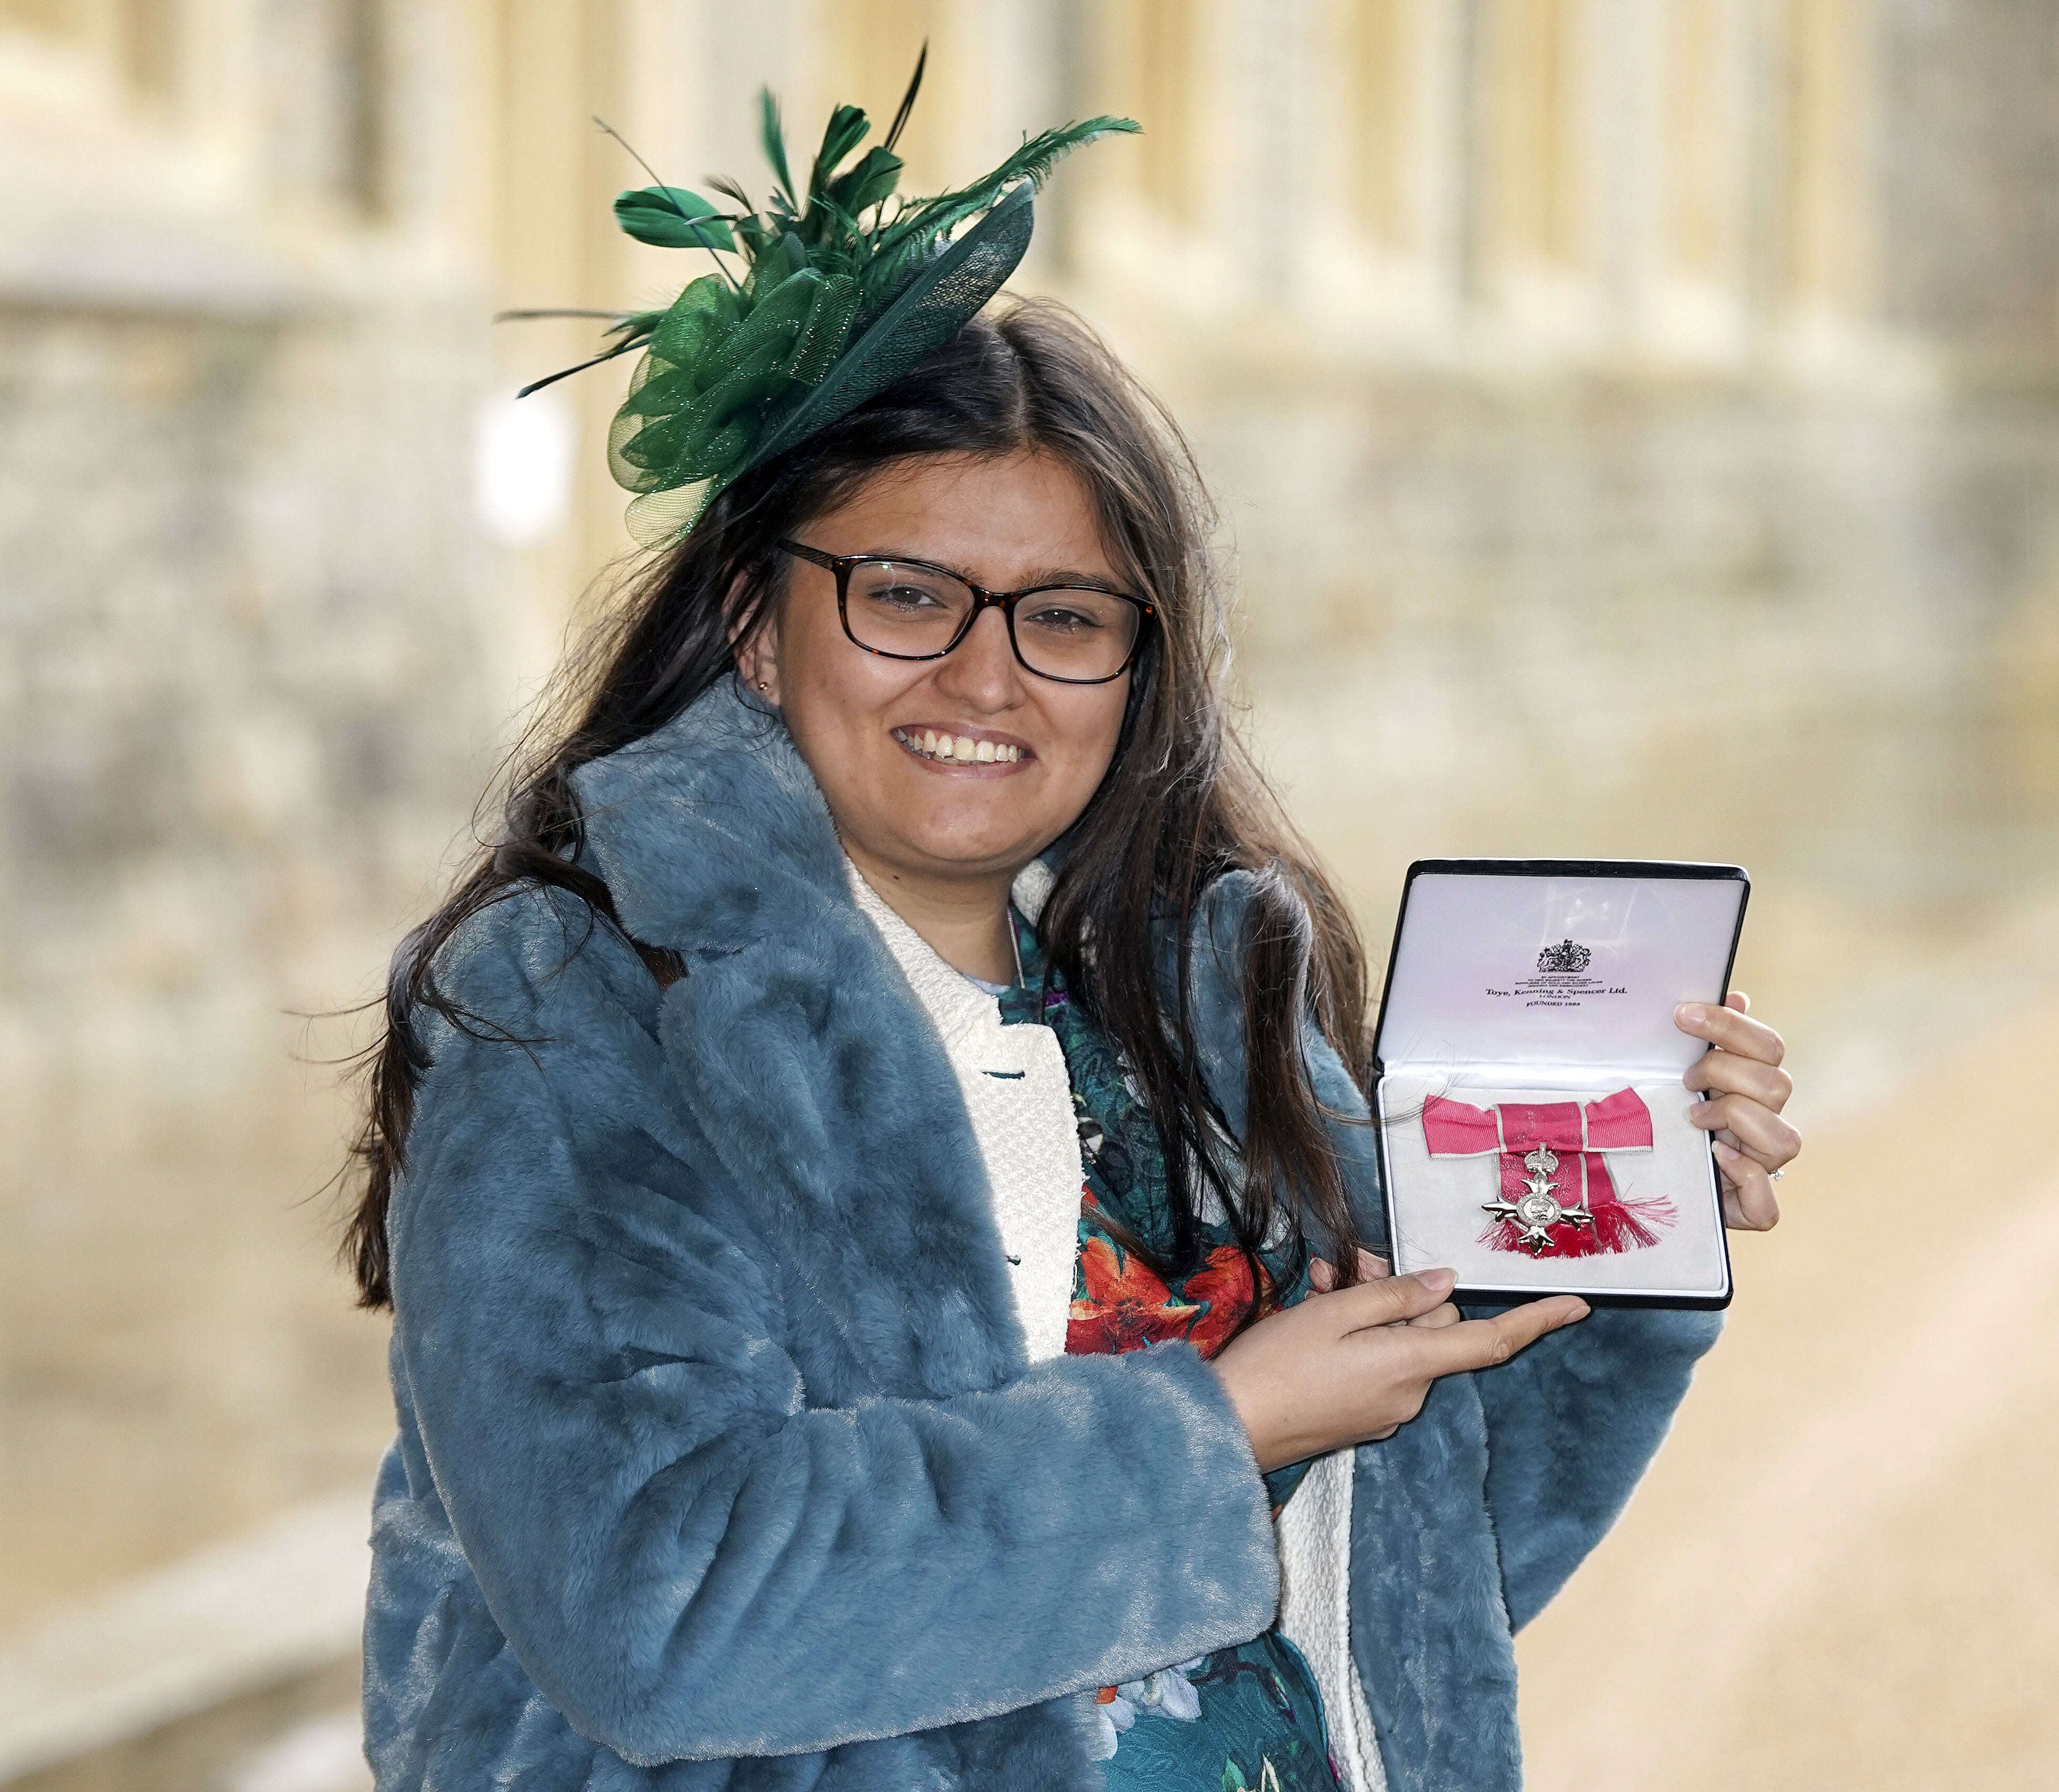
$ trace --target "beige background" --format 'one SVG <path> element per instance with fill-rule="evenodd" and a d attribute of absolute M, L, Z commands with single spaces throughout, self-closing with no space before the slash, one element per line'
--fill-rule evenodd
<path fill-rule="evenodd" d="M 674 180 L 759 173 L 747 109 L 768 78 L 805 141 L 834 98 L 890 107 L 926 34 L 931 81 L 908 141 L 918 184 L 968 176 L 1031 128 L 1106 107 L 1137 112 L 1148 134 L 1093 149 L 1053 183 L 1022 285 L 1070 298 L 1175 405 L 1221 497 L 1251 731 L 1382 951 L 1408 861 L 1466 851 L 1736 858 L 1756 880 L 1737 980 L 1790 1035 L 1808 1139 L 1778 1235 L 1738 1242 L 1734 1320 L 1621 1527 L 1521 1643 L 1531 1782 L 1539 1787 L 2038 1787 L 2059 1778 L 2053 1316 L 2059 1186 L 2047 1141 L 2059 1030 L 2059 17 L 2038 0 L 181 0 L 0 1 L 0 1783 L 313 1792 L 363 1783 L 346 1706 L 368 1475 L 390 1428 L 380 1322 L 352 1312 L 329 1259 L 346 1106 L 328 1062 L 365 1034 L 323 1013 L 375 994 L 384 958 L 472 838 L 473 807 L 572 620 L 627 546 L 598 447 L 620 379 L 594 374 L 512 412 L 512 386 L 579 356 L 581 325 L 488 325 L 501 305 L 624 305 L 677 288 L 682 260 L 620 239 L 606 205 L 639 176 L 589 120 L 603 114 Z"/>

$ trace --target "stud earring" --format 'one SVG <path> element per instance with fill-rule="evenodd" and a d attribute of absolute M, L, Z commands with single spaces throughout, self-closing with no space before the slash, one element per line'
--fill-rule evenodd
<path fill-rule="evenodd" d="M 757 688 L 763 691 L 767 691 L 768 687 L 767 681 L 762 679 L 757 680 Z"/>

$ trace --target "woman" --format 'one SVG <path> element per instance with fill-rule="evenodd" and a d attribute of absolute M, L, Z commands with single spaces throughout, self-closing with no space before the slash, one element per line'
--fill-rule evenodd
<path fill-rule="evenodd" d="M 398 1436 L 378 1485 L 366 1660 L 367 1746 L 383 1787 L 1501 1787 L 1518 1784 L 1511 1640 L 1620 1509 L 1715 1328 L 1704 1315 L 1602 1312 L 1564 1298 L 1462 1319 L 1444 1273 L 1388 1277 L 1368 1125 L 1364 958 L 1342 906 L 1281 822 L 1221 723 L 1204 520 L 1178 438 L 1088 333 L 1053 306 L 952 319 L 941 340 L 815 404 L 895 313 L 860 295 L 830 372 L 748 400 L 745 447 L 703 398 L 734 374 L 779 242 L 772 209 L 732 225 L 754 269 L 726 305 L 719 375 L 653 325 L 615 464 L 646 500 L 699 488 L 595 663 L 581 715 L 520 784 L 500 846 L 400 956 L 353 1244 L 367 1303 L 392 1302 Z M 1697 1065 L 1737 1224 L 1773 1222 L 1769 1177 L 1794 1153 L 1777 1037 L 1738 1012 L 1683 1016 L 1714 1049 Z M 921 265 L 1028 217 L 1019 186 Z M 799 241 L 838 165 L 828 145 L 783 234 Z"/>

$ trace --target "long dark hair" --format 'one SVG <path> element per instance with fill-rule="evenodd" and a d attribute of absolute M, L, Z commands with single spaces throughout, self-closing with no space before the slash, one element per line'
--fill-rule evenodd
<path fill-rule="evenodd" d="M 1352 1277 L 1357 1240 L 1342 1179 L 1299 1043 L 1308 1013 L 1362 1085 L 1370 1077 L 1365 957 L 1349 914 L 1225 723 L 1219 691 L 1227 636 L 1209 547 L 1214 520 L 1190 452 L 1174 423 L 1088 329 L 1061 305 L 1038 301 L 976 319 L 942 350 L 854 414 L 731 485 L 679 546 L 652 563 L 560 671 L 560 723 L 540 724 L 514 773 L 498 837 L 395 955 L 385 1000 L 385 1037 L 368 1058 L 368 1113 L 353 1150 L 364 1182 L 342 1246 L 366 1308 L 391 1304 L 386 1215 L 427 1059 L 415 1021 L 424 1007 L 477 1030 L 436 982 L 437 953 L 468 918 L 517 889 L 555 885 L 580 898 L 600 923 L 621 930 L 607 886 L 577 860 L 583 828 L 571 778 L 578 767 L 652 734 L 733 669 L 733 645 L 765 620 L 791 568 L 775 545 L 842 500 L 886 464 L 917 456 L 1036 451 L 1061 460 L 1085 484 L 1118 573 L 1156 606 L 1161 620 L 1134 671 L 1125 724 L 1108 774 L 1068 837 L 1061 870 L 1038 928 L 1048 959 L 1125 1054 L 1164 1145 L 1175 1220 L 1170 1269 L 1196 1256 L 1201 1209 L 1209 1190 L 1224 1202 L 1253 1265 L 1283 1217 L 1335 1243 L 1341 1280 Z M 1242 989 L 1249 1101 L 1241 1157 L 1229 1147 L 1204 1080 L 1186 999 L 1188 938 L 1197 903 L 1213 880 L 1237 869 L 1254 874 Z M 1179 997 L 1169 1009 L 1145 942 L 1169 926 L 1179 943 Z M 661 982 L 678 972 L 661 952 L 631 940 Z"/>

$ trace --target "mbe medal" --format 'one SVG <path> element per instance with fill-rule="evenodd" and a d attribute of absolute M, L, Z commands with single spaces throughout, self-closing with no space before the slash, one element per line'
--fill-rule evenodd
<path fill-rule="evenodd" d="M 1594 1221 L 1583 1198 L 1576 1205 L 1563 1205 L 1555 1197 L 1559 1185 L 1552 1178 L 1559 1166 L 1559 1159 L 1547 1147 L 1539 1145 L 1521 1160 L 1528 1176 L 1525 1193 L 1513 1203 L 1500 1200 L 1483 1204 L 1484 1210 L 1500 1219 L 1513 1221 L 1521 1229 L 1517 1242 L 1530 1249 L 1534 1258 L 1557 1246 L 1551 1229 L 1556 1225 L 1591 1226 Z"/>

